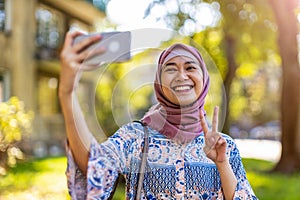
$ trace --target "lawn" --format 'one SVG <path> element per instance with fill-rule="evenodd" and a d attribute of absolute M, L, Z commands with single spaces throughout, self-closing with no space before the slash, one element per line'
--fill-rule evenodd
<path fill-rule="evenodd" d="M 11 200 L 65 200 L 70 199 L 67 194 L 66 185 L 66 178 L 64 174 L 65 169 L 66 165 L 66 157 L 60 157 L 58 158 L 50 158 L 31 161 L 20 163 L 15 167 L 11 169 L 7 175 L 3 177 L 0 177 L 0 199 Z"/>
<path fill-rule="evenodd" d="M 66 200 L 70 199 L 67 194 L 65 173 L 66 161 L 66 157 L 59 157 L 57 158 L 50 158 L 31 161 L 20 163 L 14 168 L 12 168 L 6 176 L 0 178 L 0 199 L 11 200 Z M 274 163 L 266 161 L 251 159 L 243 159 L 244 164 L 247 172 L 247 176 L 257 196 L 262 200 L 274 200 L 278 199 L 283 200 L 293 200 L 300 199 L 300 174 L 296 174 L 293 176 L 288 176 L 280 174 L 271 174 L 267 172 L 274 166 Z M 124 200 L 124 188 L 123 186 L 116 191 L 114 200 Z"/>

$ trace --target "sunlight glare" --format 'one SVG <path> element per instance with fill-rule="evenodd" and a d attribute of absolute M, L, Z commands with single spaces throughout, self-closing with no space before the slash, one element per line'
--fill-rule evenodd
<path fill-rule="evenodd" d="M 127 1 L 121 0 L 112 0 L 108 3 L 107 8 L 107 16 L 109 20 L 116 24 L 120 27 L 126 27 L 131 29 L 136 28 L 143 28 L 151 26 L 152 27 L 164 27 L 164 23 L 156 21 L 156 19 L 152 16 L 147 16 L 145 19 L 145 12 L 148 6 L 152 1 L 153 0 L 125 0 Z"/>
<path fill-rule="evenodd" d="M 194 16 L 198 24 L 202 26 L 213 26 L 215 22 L 215 17 L 214 15 L 216 11 L 214 10 L 210 4 L 204 3 L 202 3 L 197 6 L 197 11 Z"/>

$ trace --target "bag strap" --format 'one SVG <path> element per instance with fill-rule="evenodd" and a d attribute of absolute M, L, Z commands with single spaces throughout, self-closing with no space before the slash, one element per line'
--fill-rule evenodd
<path fill-rule="evenodd" d="M 142 151 L 142 156 L 141 161 L 138 178 L 138 186 L 136 192 L 135 198 L 136 200 L 140 200 L 141 198 L 141 194 L 143 183 L 146 166 L 147 158 L 148 154 L 149 140 L 148 141 L 149 132 L 147 127 L 148 126 L 143 123 L 139 121 L 142 125 L 144 130 L 144 145 Z"/>

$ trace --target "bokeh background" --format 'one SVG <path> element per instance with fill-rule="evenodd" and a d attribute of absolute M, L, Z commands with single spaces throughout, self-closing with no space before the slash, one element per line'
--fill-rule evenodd
<path fill-rule="evenodd" d="M 122 63 L 109 63 L 92 72 L 88 72 L 83 75 L 77 91 L 85 114 L 90 127 L 99 142 L 103 141 L 123 124 L 140 118 L 155 101 L 152 85 L 157 56 L 162 49 L 175 42 L 183 42 L 197 47 L 203 55 L 211 75 L 212 83 L 205 107 L 209 117 L 215 104 L 221 107 L 219 130 L 234 138 L 240 150 L 249 180 L 255 192 L 260 199 L 300 199 L 300 76 L 299 53 L 299 1 L 295 0 L 251 0 L 127 0 L 0 0 L 0 199 L 68 199 L 66 180 L 64 173 L 66 167 L 64 123 L 57 94 L 60 68 L 59 56 L 66 32 L 75 28 L 88 33 L 115 31 L 132 31 L 132 59 Z M 124 180 L 121 180 L 114 199 L 124 199 Z"/>

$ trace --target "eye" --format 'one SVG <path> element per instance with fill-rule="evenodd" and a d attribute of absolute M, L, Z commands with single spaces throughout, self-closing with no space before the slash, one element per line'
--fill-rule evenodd
<path fill-rule="evenodd" d="M 192 71 L 197 69 L 198 68 L 192 65 L 190 66 L 189 66 L 185 69 L 188 71 Z"/>
<path fill-rule="evenodd" d="M 174 67 L 166 67 L 164 70 L 164 72 L 169 72 L 170 73 L 175 72 L 178 70 Z"/>

